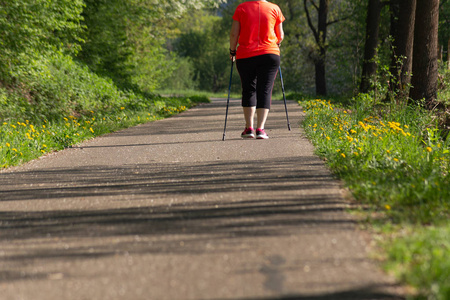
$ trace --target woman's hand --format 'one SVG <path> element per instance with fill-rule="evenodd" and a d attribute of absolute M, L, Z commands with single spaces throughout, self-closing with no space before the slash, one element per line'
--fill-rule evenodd
<path fill-rule="evenodd" d="M 230 48 L 230 60 L 232 60 L 234 62 L 236 59 L 236 50 L 231 50 Z"/>

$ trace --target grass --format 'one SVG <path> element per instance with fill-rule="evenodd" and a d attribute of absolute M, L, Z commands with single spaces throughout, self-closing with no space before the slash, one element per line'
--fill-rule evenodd
<path fill-rule="evenodd" d="M 181 97 L 163 97 L 156 95 L 148 95 L 130 90 L 121 90 L 109 79 L 91 72 L 88 67 L 61 53 L 55 53 L 50 55 L 34 58 L 22 57 L 21 64 L 2 74 L 0 84 L 0 168 L 5 168 L 29 161 L 50 152 L 60 150 L 96 136 L 138 124 L 164 118 L 180 112 L 200 102 L 210 101 L 205 95 L 192 94 Z"/>
<path fill-rule="evenodd" d="M 326 159 L 328 167 L 344 181 L 358 201 L 368 208 L 367 221 L 383 238 L 381 243 L 385 251 L 385 265 L 387 270 L 395 274 L 406 283 L 415 287 L 418 292 L 417 298 L 438 299 L 450 299 L 450 209 L 450 139 L 443 140 L 444 134 L 437 126 L 432 114 L 418 107 L 376 104 L 366 95 L 362 95 L 345 106 L 319 99 L 299 101 L 307 115 L 303 125 L 308 136 L 313 142 L 319 155 Z"/>
<path fill-rule="evenodd" d="M 442 226 L 409 226 L 406 228 L 397 228 L 397 235 L 383 241 L 384 248 L 387 250 L 387 260 L 385 264 L 386 269 L 405 282 L 417 288 L 417 299 L 450 299 L 450 261 L 449 257 L 450 247 L 450 225 Z"/>
<path fill-rule="evenodd" d="M 69 115 L 50 120 L 32 121 L 25 119 L 17 119 L 1 122 L 0 127 L 0 169 L 21 164 L 51 152 L 63 149 L 91 138 L 131 126 L 164 118 L 181 112 L 200 102 L 208 102 L 208 98 L 201 96 L 192 96 L 190 97 L 177 97 L 148 99 L 144 110 L 142 104 L 138 107 L 132 106 L 121 106 L 114 110 L 102 111 L 89 111 L 82 115 Z"/>
<path fill-rule="evenodd" d="M 227 98 L 228 96 L 228 90 L 224 90 L 223 92 L 219 92 L 215 93 L 211 92 L 194 90 L 171 90 L 165 89 L 167 90 L 157 90 L 154 92 L 160 95 L 173 96 L 180 96 L 187 97 L 195 95 L 211 98 Z M 240 93 L 234 92 L 236 91 L 231 91 L 230 97 L 233 98 L 239 98 L 241 97 Z"/>

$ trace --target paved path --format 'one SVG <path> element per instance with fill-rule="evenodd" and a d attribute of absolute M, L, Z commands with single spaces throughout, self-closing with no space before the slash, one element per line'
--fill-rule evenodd
<path fill-rule="evenodd" d="M 342 197 L 339 183 L 332 177 L 319 158 L 313 155 L 313 147 L 303 136 L 298 125 L 302 117 L 299 106 L 292 101 L 288 105 L 293 131 L 287 131 L 283 102 L 275 102 L 267 124 L 270 140 L 240 140 L 239 135 L 243 128 L 239 101 L 231 101 L 226 142 L 222 141 L 225 101 L 218 99 L 211 104 L 205 104 L 171 118 L 135 127 L 89 141 L 76 148 L 66 150 L 0 173 L 0 299 L 11 300 L 172 299 L 398 299 L 395 285 L 367 258 L 368 236 L 357 230 L 357 225 L 351 215 L 345 212 L 347 204 Z"/>

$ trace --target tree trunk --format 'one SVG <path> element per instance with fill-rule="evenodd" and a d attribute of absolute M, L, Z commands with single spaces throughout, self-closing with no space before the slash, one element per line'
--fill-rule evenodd
<path fill-rule="evenodd" d="M 326 62 L 326 47 L 327 25 L 327 21 L 329 4 L 329 0 L 320 0 L 320 4 L 318 14 L 318 21 L 319 41 L 320 41 L 319 48 L 319 56 L 315 64 L 316 82 L 316 94 L 325 96 L 327 94 L 326 77 L 325 60 Z"/>
<path fill-rule="evenodd" d="M 315 61 L 315 73 L 316 93 L 317 95 L 326 96 L 327 92 L 326 79 L 326 70 L 325 63 L 326 51 L 325 49 L 321 49 L 320 57 Z"/>
<path fill-rule="evenodd" d="M 437 97 L 438 60 L 437 58 L 438 38 L 439 6 L 439 0 L 417 0 L 414 40 L 413 59 L 413 68 L 412 87 L 410 92 L 410 96 L 413 101 L 417 102 L 424 98 L 428 108 Z"/>
<path fill-rule="evenodd" d="M 307 17 L 308 24 L 314 35 L 314 36 L 318 50 L 314 53 L 313 57 L 315 66 L 315 71 L 316 93 L 317 95 L 326 96 L 327 92 L 326 79 L 326 69 L 325 65 L 326 61 L 326 46 L 327 26 L 329 25 L 327 22 L 329 3 L 330 0 L 320 0 L 320 3 L 318 7 L 312 0 L 313 6 L 317 9 L 318 15 L 318 25 L 317 29 L 313 26 L 307 5 L 307 0 L 304 0 L 304 6 Z"/>
<path fill-rule="evenodd" d="M 400 94 L 400 97 L 406 96 L 407 88 L 411 80 L 411 76 L 413 56 L 414 28 L 416 9 L 416 0 L 391 0 L 391 34 L 394 38 L 393 45 L 393 54 L 391 64 L 391 73 L 393 76 L 393 81 L 390 87 L 391 91 L 397 90 Z"/>
<path fill-rule="evenodd" d="M 377 51 L 379 36 L 379 28 L 380 18 L 382 6 L 380 0 L 369 0 L 368 6 L 368 10 L 366 22 L 366 38 L 364 55 L 364 59 L 360 89 L 360 93 L 367 93 L 370 89 L 371 85 L 370 80 L 376 73 L 377 69 L 377 65 L 376 61 Z"/>
<path fill-rule="evenodd" d="M 450 37 L 448 40 L 447 56 L 447 67 L 450 71 Z"/>

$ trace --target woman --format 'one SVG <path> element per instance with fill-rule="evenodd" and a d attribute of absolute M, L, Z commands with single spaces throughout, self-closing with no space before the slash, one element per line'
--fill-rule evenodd
<path fill-rule="evenodd" d="M 255 138 L 255 133 L 257 139 L 269 139 L 264 129 L 265 123 L 270 109 L 273 85 L 280 63 L 280 44 L 284 37 L 282 23 L 285 19 L 279 7 L 275 4 L 263 0 L 257 1 L 247 1 L 241 4 L 237 7 L 233 16 L 233 21 L 230 36 L 230 59 L 236 59 L 236 63 L 237 69 L 240 75 L 242 87 L 242 103 L 246 125 L 245 129 L 240 136 L 243 138 Z M 257 120 L 256 133 L 254 129 L 254 117 L 256 111 Z"/>

